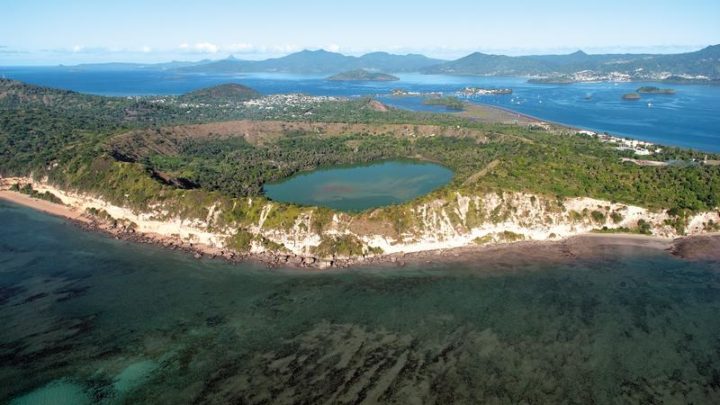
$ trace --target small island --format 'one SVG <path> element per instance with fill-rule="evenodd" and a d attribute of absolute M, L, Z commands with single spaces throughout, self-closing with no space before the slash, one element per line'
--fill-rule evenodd
<path fill-rule="evenodd" d="M 199 89 L 180 96 L 178 100 L 185 103 L 203 103 L 207 104 L 220 103 L 238 103 L 262 97 L 260 93 L 253 89 L 243 85 L 235 83 L 227 83 L 208 88 Z"/>
<path fill-rule="evenodd" d="M 627 93 L 622 96 L 622 99 L 628 101 L 635 101 L 640 100 L 641 97 L 640 94 L 636 93 Z"/>
<path fill-rule="evenodd" d="M 461 92 L 466 96 L 489 95 L 508 95 L 513 93 L 512 89 L 506 88 L 483 88 L 469 87 L 465 87 Z"/>
<path fill-rule="evenodd" d="M 465 106 L 462 100 L 456 97 L 452 96 L 446 97 L 430 97 L 423 100 L 423 105 L 430 105 L 445 106 L 449 110 L 460 111 L 464 110 Z"/>
<path fill-rule="evenodd" d="M 527 83 L 532 84 L 572 84 L 577 81 L 567 76 L 550 76 L 548 77 L 544 77 L 532 78 L 527 81 Z"/>
<path fill-rule="evenodd" d="M 674 89 L 666 88 L 660 88 L 653 86 L 644 86 L 637 89 L 636 92 L 642 94 L 657 94 L 672 95 L 676 94 Z"/>
<path fill-rule="evenodd" d="M 374 72 L 363 69 L 354 70 L 340 73 L 334 75 L 327 78 L 327 80 L 334 81 L 396 81 L 400 79 L 395 76 L 389 74 L 378 72 Z"/>

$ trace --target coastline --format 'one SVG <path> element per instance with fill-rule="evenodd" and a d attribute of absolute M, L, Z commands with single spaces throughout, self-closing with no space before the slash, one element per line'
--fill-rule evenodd
<path fill-rule="evenodd" d="M 58 204 L 43 200 L 34 198 L 23 193 L 7 190 L 0 190 L 0 199 L 30 208 L 55 216 L 83 223 L 88 223 L 92 222 L 88 218 L 67 206 Z"/>
<path fill-rule="evenodd" d="M 499 120 L 494 123 L 509 123 L 507 120 L 511 120 L 518 121 L 519 124 L 547 123 L 570 129 L 574 129 L 574 128 L 563 124 L 541 119 L 541 118 L 516 111 L 508 108 L 477 102 L 472 102 L 465 100 L 466 109 L 457 113 L 459 115 L 468 118 L 477 118 L 472 114 L 478 111 L 485 112 L 483 111 L 499 113 L 502 116 L 506 117 L 506 120 L 505 120 Z M 521 123 L 520 119 L 526 121 Z"/>
<path fill-rule="evenodd" d="M 131 228 L 118 227 L 78 211 L 67 205 L 62 205 L 34 198 L 19 192 L 8 190 L 0 190 L 0 199 L 54 216 L 64 219 L 75 226 L 86 231 L 102 233 L 116 239 L 137 243 L 151 244 L 172 250 L 180 250 L 192 255 L 198 259 L 207 256 L 211 258 L 218 258 L 236 262 L 246 260 L 253 260 L 267 264 L 275 264 L 279 259 L 266 254 L 239 254 L 202 243 L 193 243 L 184 241 L 178 237 L 167 236 L 151 232 L 136 232 Z"/>
<path fill-rule="evenodd" d="M 619 233 L 606 234 L 598 233 L 584 233 L 557 240 L 530 240 L 425 250 L 424 251 L 391 253 L 365 257 L 329 260 L 292 254 L 268 252 L 242 254 L 201 243 L 191 243 L 176 237 L 149 232 L 136 232 L 131 228 L 119 227 L 97 219 L 68 206 L 34 198 L 16 191 L 0 190 L 0 199 L 64 219 L 83 230 L 102 233 L 113 238 L 130 242 L 150 244 L 171 250 L 178 250 L 192 255 L 197 259 L 205 257 L 233 262 L 251 261 L 263 264 L 270 268 L 283 267 L 314 270 L 333 268 L 337 269 L 371 265 L 381 267 L 401 267 L 409 264 L 463 262 L 470 260 L 501 256 L 510 253 L 519 253 L 535 260 L 553 260 L 561 258 L 589 258 L 601 254 L 602 246 L 621 246 L 629 249 L 642 248 L 665 251 L 674 256 L 687 260 L 720 261 L 720 232 L 674 238 L 646 235 Z"/>

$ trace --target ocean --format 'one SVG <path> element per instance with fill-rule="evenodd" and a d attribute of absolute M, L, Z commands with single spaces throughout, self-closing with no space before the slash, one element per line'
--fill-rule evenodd
<path fill-rule="evenodd" d="M 543 119 L 591 130 L 640 139 L 661 144 L 691 148 L 711 152 L 720 152 L 720 86 L 682 85 L 655 83 L 588 83 L 564 85 L 528 84 L 526 78 L 445 76 L 441 75 L 400 74 L 397 82 L 338 82 L 325 80 L 325 76 L 265 73 L 234 75 L 184 74 L 170 71 L 136 70 L 95 71 L 75 68 L 19 67 L 0 67 L 0 76 L 36 84 L 95 94 L 118 96 L 180 94 L 199 88 L 230 82 L 240 83 L 252 87 L 265 94 L 297 92 L 313 95 L 354 96 L 376 96 L 386 103 L 403 108 L 418 110 L 442 111 L 442 107 L 423 106 L 420 100 L 386 97 L 394 88 L 403 88 L 409 91 L 453 93 L 465 87 L 512 88 L 513 95 L 476 97 L 473 102 L 506 108 Z M 641 86 L 671 87 L 678 92 L 674 95 L 643 95 L 640 101 L 625 101 L 621 99 L 623 94 L 634 91 Z"/>

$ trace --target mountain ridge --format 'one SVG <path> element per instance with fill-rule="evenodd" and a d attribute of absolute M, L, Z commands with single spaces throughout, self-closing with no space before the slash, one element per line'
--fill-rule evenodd
<path fill-rule="evenodd" d="M 598 76 L 617 75 L 628 80 L 657 79 L 664 79 L 674 76 L 697 79 L 715 80 L 720 78 L 720 45 L 712 45 L 696 51 L 676 54 L 588 54 L 580 50 L 570 54 L 560 55 L 539 55 L 517 56 L 495 55 L 476 52 L 459 59 L 432 66 L 421 71 L 421 73 L 436 74 L 493 76 L 511 75 L 520 76 L 542 76 L 546 77 L 574 75 L 581 72 L 593 72 Z"/>
<path fill-rule="evenodd" d="M 232 59 L 225 59 L 208 63 L 179 68 L 178 70 L 184 72 L 209 73 L 236 73 L 269 72 L 316 74 L 331 74 L 346 71 L 364 69 L 391 72 L 413 72 L 443 62 L 442 60 L 429 58 L 425 56 L 416 54 L 397 55 L 384 52 L 374 52 L 359 56 L 349 56 L 338 53 L 321 50 L 304 50 L 281 57 L 255 61 Z"/>
<path fill-rule="evenodd" d="M 410 73 L 489 76 L 526 76 L 550 80 L 546 82 L 568 82 L 588 80 L 662 80 L 684 82 L 717 83 L 720 79 L 720 44 L 705 47 L 696 51 L 672 54 L 626 53 L 589 54 L 581 49 L 568 54 L 557 54 L 512 56 L 479 52 L 474 52 L 454 60 L 443 60 L 412 53 L 402 55 L 379 51 L 357 56 L 351 56 L 324 50 L 304 50 L 284 56 L 260 60 L 241 59 L 231 55 L 225 59 L 190 62 L 186 61 L 175 61 L 155 64 L 137 63 L 84 64 L 73 66 L 60 66 L 69 69 L 90 70 L 94 69 L 115 70 L 127 69 L 166 70 L 188 73 L 231 74 L 265 72 L 330 75 L 355 70 L 381 71 L 388 73 Z"/>

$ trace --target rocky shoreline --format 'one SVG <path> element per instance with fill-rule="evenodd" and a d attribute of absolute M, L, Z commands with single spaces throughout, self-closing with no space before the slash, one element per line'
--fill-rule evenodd
<path fill-rule="evenodd" d="M 136 232 L 131 228 L 115 227 L 105 222 L 86 216 L 84 220 L 66 218 L 68 221 L 78 228 L 88 232 L 99 232 L 116 239 L 136 243 L 152 245 L 175 251 L 180 251 L 190 255 L 197 259 L 209 258 L 222 260 L 233 263 L 252 261 L 265 265 L 269 268 L 273 268 L 282 266 L 288 267 L 322 269 L 331 267 L 342 268 L 348 267 L 358 261 L 345 259 L 327 260 L 312 256 L 267 252 L 259 253 L 241 253 L 226 249 L 215 248 L 199 243 L 186 242 L 179 239 L 155 234 Z"/>
<path fill-rule="evenodd" d="M 472 261 L 479 259 L 509 255 L 513 257 L 518 253 L 534 260 L 555 261 L 580 258 L 591 258 L 602 254 L 598 246 L 622 246 L 632 250 L 641 247 L 665 251 L 674 256 L 685 260 L 710 261 L 720 261 L 720 234 L 698 235 L 671 239 L 631 234 L 590 234 L 580 235 L 557 241 L 523 241 L 503 244 L 483 245 L 408 253 L 397 253 L 354 258 L 341 258 L 325 259 L 313 256 L 304 256 L 275 252 L 251 253 L 240 253 L 229 250 L 210 247 L 202 244 L 190 243 L 164 236 L 134 232 L 131 228 L 113 227 L 107 223 L 85 216 L 86 220 L 68 219 L 74 226 L 89 232 L 100 232 L 116 239 L 136 243 L 149 244 L 171 250 L 180 251 L 199 259 L 207 258 L 221 260 L 231 263 L 254 262 L 265 266 L 269 269 L 290 268 L 312 270 L 335 269 L 351 269 L 361 266 L 388 267 L 404 267 L 408 265 Z"/>
<path fill-rule="evenodd" d="M 102 233 L 110 237 L 134 243 L 149 244 L 171 250 L 181 251 L 198 259 L 207 258 L 224 260 L 231 263 L 255 262 L 270 268 L 292 268 L 312 270 L 337 269 L 372 266 L 377 267 L 402 267 L 409 264 L 463 262 L 476 259 L 481 261 L 491 256 L 514 253 L 531 257 L 535 260 L 549 260 L 591 256 L 598 253 L 598 245 L 610 245 L 631 247 L 648 247 L 667 251 L 674 256 L 688 260 L 701 260 L 720 261 L 720 234 L 710 234 L 682 237 L 673 239 L 631 234 L 583 234 L 559 240 L 530 240 L 507 243 L 498 243 L 428 250 L 405 253 L 389 253 L 349 258 L 343 257 L 323 258 L 315 256 L 281 252 L 239 252 L 198 243 L 184 241 L 180 238 L 148 232 L 138 232 L 126 223 L 117 221 L 111 222 L 86 213 L 80 213 L 70 207 L 32 198 L 23 194 L 6 190 L 0 193 L 0 198 L 63 218 L 82 230 Z"/>

